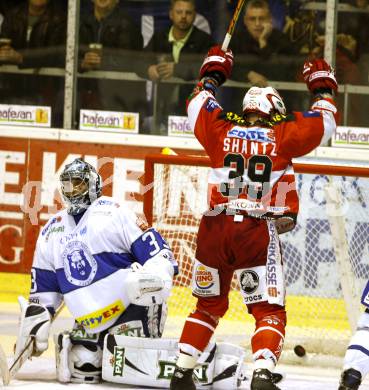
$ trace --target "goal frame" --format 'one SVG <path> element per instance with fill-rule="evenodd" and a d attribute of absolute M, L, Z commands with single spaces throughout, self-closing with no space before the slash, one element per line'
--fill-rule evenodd
<path fill-rule="evenodd" d="M 348 245 L 344 226 L 345 220 L 341 212 L 328 218 L 334 235 L 333 246 L 340 275 L 339 279 L 341 284 L 343 297 L 352 332 L 356 327 L 357 320 L 360 314 L 360 298 L 354 284 L 355 280 L 350 269 L 350 260 L 348 252 Z M 209 156 L 151 154 L 146 156 L 145 161 L 145 175 L 144 180 L 145 188 L 145 192 L 143 196 L 144 206 L 144 213 L 148 223 L 151 226 L 153 222 L 153 218 L 155 175 L 155 164 L 202 167 L 209 168 L 211 167 Z M 343 176 L 369 178 L 369 169 L 365 163 L 356 163 L 352 161 L 323 160 L 318 158 L 302 158 L 293 162 L 293 166 L 295 173 L 334 176 Z M 341 209 L 339 190 L 334 188 L 334 184 L 324 191 L 326 196 L 337 211 Z"/>
<path fill-rule="evenodd" d="M 209 156 L 181 155 L 168 155 L 156 153 L 157 154 L 150 154 L 145 157 L 145 172 L 144 179 L 145 191 L 143 197 L 143 210 L 148 223 L 151 225 L 153 220 L 154 166 L 157 162 L 158 164 L 177 165 L 187 165 L 203 167 L 211 167 Z M 342 164 L 329 165 L 328 163 L 317 163 L 318 159 L 310 162 L 299 162 L 293 163 L 293 166 L 295 173 L 342 176 L 357 176 L 369 178 L 369 168 Z"/>

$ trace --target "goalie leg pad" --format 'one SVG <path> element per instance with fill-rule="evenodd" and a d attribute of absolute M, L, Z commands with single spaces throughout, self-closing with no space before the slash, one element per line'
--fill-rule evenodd
<path fill-rule="evenodd" d="M 105 381 L 140 386 L 149 386 L 164 389 L 169 387 L 171 378 L 174 372 L 178 354 L 178 341 L 173 339 L 155 339 L 141 338 L 117 335 L 106 335 L 104 341 L 102 376 Z M 236 389 L 245 378 L 244 355 L 244 350 L 237 346 L 226 343 L 215 344 L 211 342 L 200 356 L 194 371 L 194 379 L 198 388 L 209 389 L 212 383 L 213 389 Z"/>
<path fill-rule="evenodd" d="M 212 389 L 222 389 L 226 390 L 231 389 L 236 389 L 242 385 L 246 379 L 246 366 L 244 362 L 245 356 L 245 352 L 243 348 L 229 343 L 218 343 L 216 352 L 213 381 Z"/>
<path fill-rule="evenodd" d="M 145 387 L 150 386 L 162 389 L 169 388 L 171 378 L 174 372 L 178 353 L 178 345 L 177 340 L 171 339 L 154 339 L 142 338 L 114 335 L 106 335 L 104 342 L 103 359 L 102 378 L 107 381 L 112 382 Z M 215 360 L 215 346 L 212 342 L 201 356 L 198 364 L 194 370 L 194 378 L 199 386 L 204 385 L 207 389 L 212 382 Z"/>
<path fill-rule="evenodd" d="M 73 382 L 74 383 L 99 383 L 101 379 L 101 368 L 102 352 L 100 346 L 91 344 L 87 345 L 78 344 L 73 345 L 71 338 L 71 334 L 68 331 L 55 336 L 56 358 L 57 380 L 63 383 Z"/>
<path fill-rule="evenodd" d="M 161 305 L 154 305 L 146 307 L 132 304 L 131 303 L 114 325 L 107 331 L 111 334 L 140 337 L 147 337 L 154 338 L 161 337 L 166 319 L 167 315 L 167 306 L 165 302 Z"/>

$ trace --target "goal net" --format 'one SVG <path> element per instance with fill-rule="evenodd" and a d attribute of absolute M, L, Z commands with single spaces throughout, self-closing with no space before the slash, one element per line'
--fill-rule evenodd
<path fill-rule="evenodd" d="M 282 361 L 300 361 L 292 352 L 295 345 L 302 345 L 307 351 L 304 363 L 320 364 L 341 365 L 344 352 L 361 311 L 360 298 L 364 284 L 369 278 L 369 174 L 368 169 L 350 166 L 317 165 L 309 162 L 309 164 L 295 164 L 296 182 L 300 200 L 300 211 L 296 228 L 292 231 L 281 236 L 287 293 L 286 305 L 288 318 L 286 332 L 285 351 L 282 355 Z M 196 300 L 191 294 L 192 264 L 195 258 L 197 229 L 203 212 L 207 209 L 207 178 L 209 170 L 209 161 L 207 157 L 153 155 L 146 158 L 145 167 L 145 184 L 152 188 L 144 194 L 144 210 L 147 219 L 164 237 L 169 243 L 179 264 L 180 273 L 175 282 L 173 291 L 169 301 L 169 315 L 165 332 L 165 337 L 179 337 L 186 317 L 194 308 Z M 230 307 L 215 333 L 217 340 L 233 342 L 243 346 L 250 352 L 250 338 L 254 330 L 254 319 L 249 315 L 239 292 L 238 282 L 234 276 L 230 298 Z"/>

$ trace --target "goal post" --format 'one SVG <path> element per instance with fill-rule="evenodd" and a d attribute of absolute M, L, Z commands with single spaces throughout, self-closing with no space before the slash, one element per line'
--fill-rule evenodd
<path fill-rule="evenodd" d="M 300 212 L 295 230 L 281 236 L 287 291 L 286 303 L 288 320 L 286 332 L 285 351 L 292 351 L 295 345 L 303 345 L 310 356 L 320 356 L 329 355 L 326 365 L 339 365 L 361 310 L 360 297 L 364 284 L 369 278 L 369 170 L 365 163 L 361 166 L 347 163 L 334 164 L 316 159 L 300 159 L 294 165 L 296 184 L 300 200 Z M 179 337 L 185 319 L 194 307 L 195 301 L 191 294 L 190 284 L 196 244 L 196 234 L 202 214 L 207 209 L 207 179 L 210 163 L 209 158 L 204 156 L 170 155 L 156 154 L 147 156 L 145 160 L 145 179 L 144 212 L 147 219 L 164 237 L 169 243 L 179 264 L 180 274 L 175 280 L 173 292 L 169 301 L 169 315 L 165 334 L 169 337 Z M 230 297 L 230 307 L 216 331 L 217 338 L 242 345 L 248 349 L 250 336 L 254 328 L 253 318 L 249 316 L 240 296 L 238 282 L 234 277 Z M 289 360 L 302 359 L 284 351 L 281 358 L 289 356 Z"/>

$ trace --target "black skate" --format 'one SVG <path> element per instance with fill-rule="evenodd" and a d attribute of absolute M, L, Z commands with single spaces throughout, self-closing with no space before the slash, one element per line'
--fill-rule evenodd
<path fill-rule="evenodd" d="M 195 385 L 192 377 L 193 373 L 193 369 L 188 369 L 177 367 L 176 367 L 170 382 L 170 390 L 196 390 L 196 386 Z"/>
<path fill-rule="evenodd" d="M 360 372 L 352 368 L 351 368 L 344 371 L 341 376 L 340 385 L 338 390 L 358 390 L 361 383 L 361 378 L 362 380 L 361 374 Z"/>
<path fill-rule="evenodd" d="M 280 388 L 275 385 L 275 382 L 273 378 L 273 374 L 267 369 L 257 369 L 253 372 L 253 376 L 251 384 L 251 390 L 280 390 Z"/>

